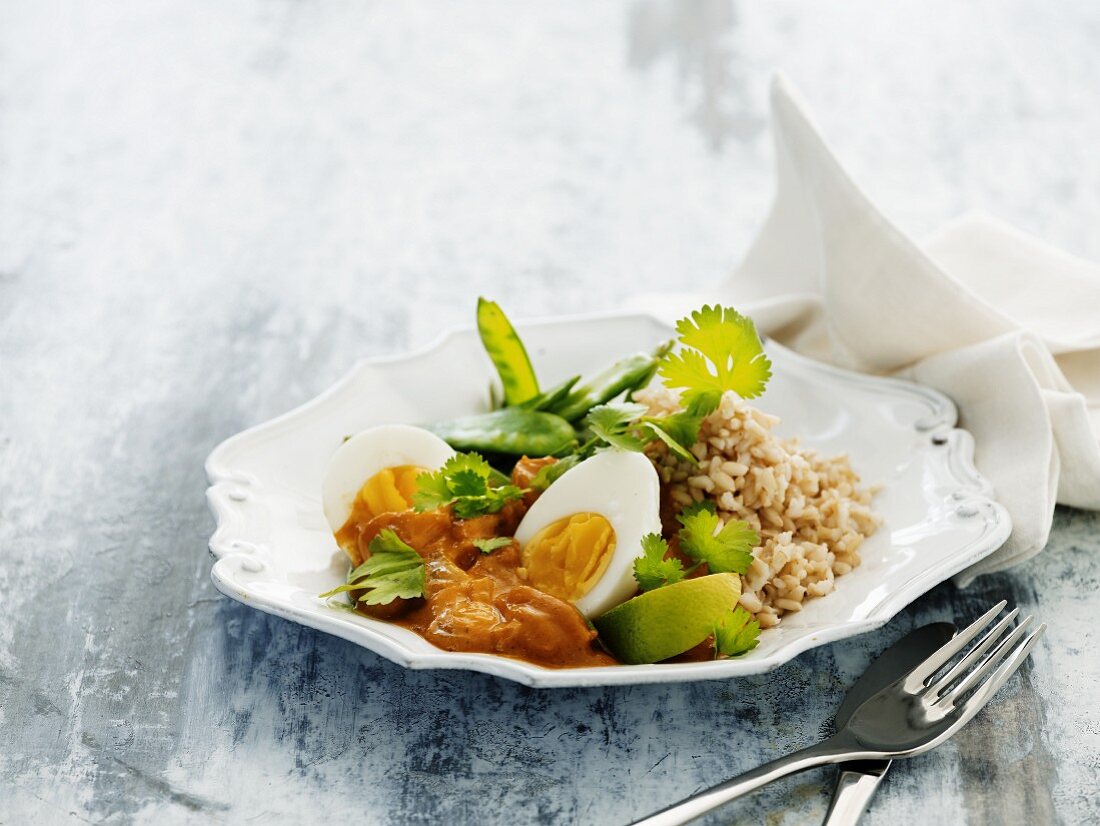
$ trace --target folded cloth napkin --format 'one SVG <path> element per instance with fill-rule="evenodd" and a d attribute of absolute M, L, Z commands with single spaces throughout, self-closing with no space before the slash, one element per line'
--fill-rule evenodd
<path fill-rule="evenodd" d="M 635 303 L 670 319 L 706 301 L 723 300 L 752 315 L 763 332 L 803 353 L 860 372 L 900 375 L 939 389 L 954 399 L 960 409 L 960 424 L 975 435 L 977 468 L 989 479 L 1013 519 L 1013 533 L 1004 547 L 958 576 L 963 586 L 980 574 L 1003 569 L 1035 555 L 1047 542 L 1056 502 L 1100 510 L 1100 268 L 1067 255 L 992 219 L 969 215 L 950 224 L 919 246 L 878 211 L 840 166 L 789 83 L 778 77 L 772 87 L 771 106 L 777 161 L 777 193 L 769 216 L 747 255 L 729 279 L 705 293 L 643 296 Z"/>

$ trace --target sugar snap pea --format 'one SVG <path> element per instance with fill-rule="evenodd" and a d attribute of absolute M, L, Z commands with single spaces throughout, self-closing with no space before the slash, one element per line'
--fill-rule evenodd
<path fill-rule="evenodd" d="M 626 400 L 632 402 L 634 392 L 648 386 L 656 374 L 664 357 L 673 349 L 674 341 L 670 339 L 657 347 L 652 354 L 649 370 L 638 378 L 636 384 L 627 391 Z"/>
<path fill-rule="evenodd" d="M 456 450 L 538 457 L 556 454 L 574 442 L 576 435 L 573 426 L 562 417 L 548 412 L 531 410 L 519 407 L 508 407 L 500 410 L 453 419 L 428 425 L 427 428 L 445 440 Z"/>
<path fill-rule="evenodd" d="M 557 385 L 529 399 L 518 406 L 533 410 L 548 410 L 562 402 L 582 377 L 578 375 L 569 378 Z"/>
<path fill-rule="evenodd" d="M 504 405 L 509 406 L 518 405 L 539 394 L 539 384 L 525 347 L 506 315 L 497 303 L 480 297 L 477 309 L 477 324 L 480 337 L 484 347 L 499 374 L 504 394 Z"/>
<path fill-rule="evenodd" d="M 585 416 L 591 408 L 609 402 L 621 393 L 638 389 L 646 384 L 652 379 L 660 359 L 667 350 L 663 347 L 653 354 L 639 353 L 620 360 L 574 389 L 558 403 L 544 407 L 547 411 L 555 413 L 570 422 L 576 422 Z"/>

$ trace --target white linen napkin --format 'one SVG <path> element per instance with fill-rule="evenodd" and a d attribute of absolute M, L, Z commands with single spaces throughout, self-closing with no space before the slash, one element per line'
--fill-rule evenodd
<path fill-rule="evenodd" d="M 1013 518 L 1013 534 L 1002 548 L 957 577 L 962 586 L 980 574 L 1003 569 L 1038 554 L 1048 540 L 1055 502 L 1100 510 L 1100 267 L 1071 257 L 988 217 L 967 216 L 950 224 L 919 245 L 901 232 L 873 204 L 842 169 L 789 83 L 780 76 L 772 83 L 771 108 L 777 159 L 777 193 L 769 217 L 741 264 L 726 281 L 703 293 L 643 296 L 635 303 L 670 319 L 706 301 L 724 301 L 751 315 L 764 333 L 806 354 L 860 372 L 901 375 L 942 390 L 958 403 L 961 424 L 975 436 L 977 465 Z"/>

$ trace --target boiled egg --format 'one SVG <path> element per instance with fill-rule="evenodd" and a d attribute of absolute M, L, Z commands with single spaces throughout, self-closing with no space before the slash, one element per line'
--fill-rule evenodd
<path fill-rule="evenodd" d="M 409 510 L 416 487 L 416 477 L 423 473 L 437 470 L 454 454 L 454 450 L 438 436 L 424 429 L 403 425 L 385 425 L 364 430 L 344 442 L 331 459 L 322 484 L 322 500 L 325 517 L 342 547 L 341 530 L 354 514 L 358 524 L 384 513 Z"/>
<path fill-rule="evenodd" d="M 633 560 L 643 555 L 641 540 L 648 533 L 660 533 L 659 498 L 659 477 L 649 458 L 637 452 L 604 451 L 584 461 L 562 475 L 532 505 L 515 531 L 528 581 L 533 587 L 574 604 L 585 617 L 596 617 L 631 597 L 637 588 L 633 575 Z"/>

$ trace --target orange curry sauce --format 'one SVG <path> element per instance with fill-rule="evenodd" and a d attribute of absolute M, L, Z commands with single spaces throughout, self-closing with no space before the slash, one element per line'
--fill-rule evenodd
<path fill-rule="evenodd" d="M 513 535 L 518 523 L 537 495 L 531 492 L 523 501 L 510 502 L 498 513 L 464 520 L 455 518 L 449 508 L 423 513 L 408 511 L 384 513 L 364 521 L 355 512 L 336 535 L 342 547 L 347 548 L 355 566 L 369 557 L 368 544 L 382 531 L 389 528 L 423 557 L 426 567 L 425 597 L 411 600 L 397 599 L 388 604 L 371 606 L 356 602 L 357 611 L 393 622 L 414 631 L 439 648 L 450 651 L 480 652 L 517 658 L 547 667 L 579 667 L 612 665 L 618 662 L 597 646 L 596 633 L 573 605 L 529 586 L 517 542 L 485 554 L 473 544 L 473 540 Z M 550 460 L 523 458 L 513 470 L 513 483 L 525 488 L 539 468 Z M 352 591 L 353 601 L 361 594 Z"/>

